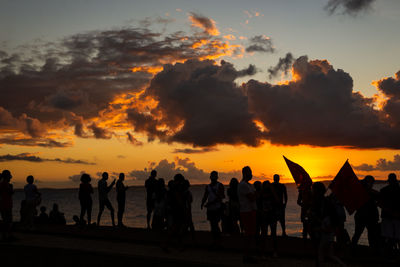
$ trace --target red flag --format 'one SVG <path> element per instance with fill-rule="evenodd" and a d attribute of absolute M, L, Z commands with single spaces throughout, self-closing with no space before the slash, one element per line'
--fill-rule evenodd
<path fill-rule="evenodd" d="M 331 190 L 336 196 L 339 201 L 345 206 L 350 215 L 359 208 L 367 202 L 369 198 L 369 194 L 358 179 L 351 166 L 347 160 L 334 179 L 329 186 Z"/>
<path fill-rule="evenodd" d="M 304 168 L 297 164 L 289 160 L 284 156 L 283 156 L 288 167 L 297 186 L 300 187 L 309 187 L 312 185 L 312 181 L 309 175 L 304 169 Z"/>

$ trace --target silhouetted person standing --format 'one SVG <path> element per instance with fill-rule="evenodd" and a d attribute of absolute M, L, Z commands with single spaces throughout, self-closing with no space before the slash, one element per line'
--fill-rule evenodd
<path fill-rule="evenodd" d="M 262 184 L 261 197 L 260 195 L 261 201 L 261 234 L 263 242 L 263 246 L 265 246 L 265 240 L 268 234 L 268 228 L 270 228 L 273 245 L 273 256 L 276 257 L 277 255 L 277 236 L 276 238 L 277 222 L 278 212 L 277 211 L 279 207 L 279 200 L 278 196 L 274 190 L 274 188 L 269 181 L 264 181 Z"/>
<path fill-rule="evenodd" d="M 381 225 L 381 230 L 382 236 L 385 240 L 385 245 L 387 250 L 392 253 L 400 239 L 400 187 L 396 176 L 394 173 L 390 173 L 388 177 L 388 185 L 384 187 L 380 190 L 379 196 L 381 211 L 381 216 L 382 220 Z"/>
<path fill-rule="evenodd" d="M 149 178 L 145 181 L 146 195 L 146 199 L 147 219 L 147 228 L 150 229 L 150 226 L 151 216 L 154 209 L 154 202 L 153 195 L 157 187 L 157 179 L 156 181 L 157 172 L 156 170 L 152 170 Z"/>
<path fill-rule="evenodd" d="M 34 183 L 34 176 L 30 175 L 26 178 L 27 184 L 24 188 L 26 204 L 26 213 L 27 211 L 26 218 L 27 228 L 31 230 L 34 226 L 34 219 L 37 212 L 36 210 L 36 206 L 40 204 L 41 199 L 40 198 L 41 194 L 39 192 L 35 184 Z"/>
<path fill-rule="evenodd" d="M 99 180 L 98 184 L 99 204 L 99 211 L 97 219 L 97 224 L 99 227 L 100 223 L 100 219 L 105 207 L 109 209 L 111 214 L 112 226 L 115 227 L 114 212 L 114 210 L 111 203 L 108 198 L 108 194 L 114 185 L 116 181 L 115 178 L 113 181 L 108 187 L 107 182 L 108 178 L 108 174 L 107 172 L 103 172 L 102 177 L 103 178 Z"/>
<path fill-rule="evenodd" d="M 81 182 L 79 189 L 79 197 L 81 209 L 80 216 L 79 220 L 80 220 L 81 224 L 83 224 L 84 220 L 84 216 L 86 212 L 87 214 L 87 223 L 89 227 L 91 225 L 91 221 L 92 205 L 93 204 L 91 195 L 93 194 L 93 189 L 90 183 L 91 179 L 90 175 L 86 174 L 82 174 L 81 179 L 80 178 Z"/>
<path fill-rule="evenodd" d="M 2 230 L 2 240 L 10 240 L 10 237 L 12 225 L 12 209 L 13 203 L 12 198 L 13 192 L 14 194 L 13 186 L 10 182 L 12 176 L 9 170 L 3 170 L 0 177 L 0 211 L 2 219 L 1 232 Z"/>
<path fill-rule="evenodd" d="M 282 236 L 287 236 L 286 232 L 285 219 L 285 211 L 287 203 L 287 190 L 285 185 L 279 182 L 280 181 L 280 177 L 278 174 L 274 174 L 273 179 L 275 180 L 272 184 L 274 191 L 277 195 L 278 199 L 276 210 L 277 214 L 277 221 L 280 223 L 282 231 Z"/>
<path fill-rule="evenodd" d="M 123 222 L 122 224 L 123 215 L 125 210 L 126 196 L 126 191 L 128 188 L 128 186 L 125 186 L 123 182 L 125 179 L 125 174 L 120 172 L 118 181 L 116 183 L 116 190 L 117 196 L 118 210 L 117 214 L 118 222 L 118 226 L 120 227 L 124 227 Z"/>
<path fill-rule="evenodd" d="M 378 192 L 373 189 L 373 185 L 375 181 L 374 177 L 368 174 L 361 182 L 364 187 L 367 191 L 370 197 L 367 203 L 366 203 L 361 207 L 357 210 L 354 216 L 355 228 L 354 234 L 352 240 L 352 245 L 356 246 L 359 240 L 359 239 L 365 228 L 367 228 L 368 234 L 368 239 L 370 247 L 374 248 L 378 248 L 379 228 L 379 223 L 378 225 L 379 218 L 379 214 L 377 206 L 377 198 Z"/>
<path fill-rule="evenodd" d="M 311 236 L 310 215 L 310 211 L 312 203 L 312 194 L 311 187 L 309 186 L 300 186 L 298 189 L 299 193 L 298 196 L 297 203 L 301 208 L 301 221 L 303 225 L 302 234 L 303 239 L 307 239 L 307 235 Z"/>
<path fill-rule="evenodd" d="M 249 244 L 255 242 L 256 228 L 256 213 L 257 209 L 256 200 L 256 194 L 254 186 L 249 183 L 252 178 L 252 171 L 249 166 L 245 166 L 242 170 L 242 179 L 238 186 L 238 193 L 240 205 L 240 217 L 243 228 L 245 239 L 243 243 L 244 247 L 243 263 L 254 263 L 258 261 L 249 255 L 250 253 Z"/>
<path fill-rule="evenodd" d="M 238 193 L 238 186 L 239 182 L 236 178 L 232 178 L 229 184 L 229 188 L 227 189 L 228 203 L 228 233 L 234 234 L 235 233 L 240 233 L 239 223 L 238 223 L 240 219 L 240 207 Z"/>
<path fill-rule="evenodd" d="M 212 171 L 210 174 L 211 183 L 206 186 L 201 205 L 201 210 L 205 205 L 207 209 L 207 220 L 209 220 L 214 241 L 215 243 L 219 239 L 221 231 L 219 225 L 219 223 L 221 220 L 223 209 L 223 205 L 222 201 L 225 197 L 224 192 L 224 187 L 222 183 L 218 182 L 218 172 Z"/>

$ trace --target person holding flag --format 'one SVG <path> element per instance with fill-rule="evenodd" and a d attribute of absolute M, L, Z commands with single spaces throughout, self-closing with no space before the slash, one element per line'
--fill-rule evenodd
<path fill-rule="evenodd" d="M 299 192 L 297 203 L 301 208 L 301 221 L 303 224 L 303 228 L 302 233 L 303 239 L 307 239 L 307 236 L 310 235 L 310 226 L 309 222 L 310 214 L 310 210 L 312 202 L 312 193 L 311 191 L 312 181 L 308 173 L 304 169 L 303 167 L 298 164 L 291 161 L 284 156 L 283 156 L 285 161 L 287 165 L 298 188 Z"/>

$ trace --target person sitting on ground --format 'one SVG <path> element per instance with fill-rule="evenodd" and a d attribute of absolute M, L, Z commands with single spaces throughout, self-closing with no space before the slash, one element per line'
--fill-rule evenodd
<path fill-rule="evenodd" d="M 65 213 L 60 212 L 57 204 L 55 203 L 53 204 L 53 208 L 50 212 L 49 217 L 49 223 L 52 224 L 60 225 L 64 225 L 66 224 L 66 220 L 64 214 Z"/>
<path fill-rule="evenodd" d="M 49 222 L 49 217 L 47 213 L 46 212 L 46 208 L 45 206 L 41 206 L 40 208 L 40 212 L 41 212 L 37 218 L 37 223 L 40 224 L 48 224 Z"/>

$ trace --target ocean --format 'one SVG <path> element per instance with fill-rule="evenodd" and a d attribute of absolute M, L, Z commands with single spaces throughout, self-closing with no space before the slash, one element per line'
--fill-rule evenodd
<path fill-rule="evenodd" d="M 79 215 L 80 211 L 80 206 L 78 196 L 78 188 L 74 189 L 42 189 L 38 188 L 42 195 L 42 201 L 40 205 L 47 207 L 48 214 L 54 203 L 58 203 L 60 211 L 64 213 L 68 224 L 73 224 L 72 215 Z M 126 194 L 126 210 L 124 216 L 124 224 L 129 227 L 146 228 L 145 188 L 136 186 L 129 188 Z M 286 210 L 286 231 L 289 236 L 301 237 L 302 225 L 300 219 L 300 207 L 296 204 L 297 200 L 298 192 L 295 184 L 286 184 L 288 195 L 288 202 Z M 201 201 L 204 191 L 205 185 L 193 185 L 190 189 L 193 195 L 194 200 L 192 206 L 192 214 L 194 223 L 196 230 L 210 230 L 209 222 L 206 219 L 206 209 L 200 210 Z M 14 221 L 18 221 L 20 217 L 19 212 L 21 200 L 25 199 L 23 190 L 16 190 L 13 198 L 14 202 L 13 215 Z M 98 208 L 97 188 L 94 188 L 93 200 L 92 221 L 95 222 L 97 218 Z M 354 217 L 347 214 L 347 218 L 345 226 L 351 237 L 354 232 Z M 109 211 L 106 208 L 101 219 L 101 225 L 111 225 L 111 220 Z M 115 210 L 117 209 L 116 194 L 114 188 L 109 194 L 109 198 L 112 203 Z M 368 244 L 366 229 L 360 239 L 360 244 Z M 278 235 L 282 232 L 279 223 L 277 229 Z M 383 185 L 378 183 L 375 189 L 379 190 Z M 92 182 L 93 186 L 97 183 Z"/>

